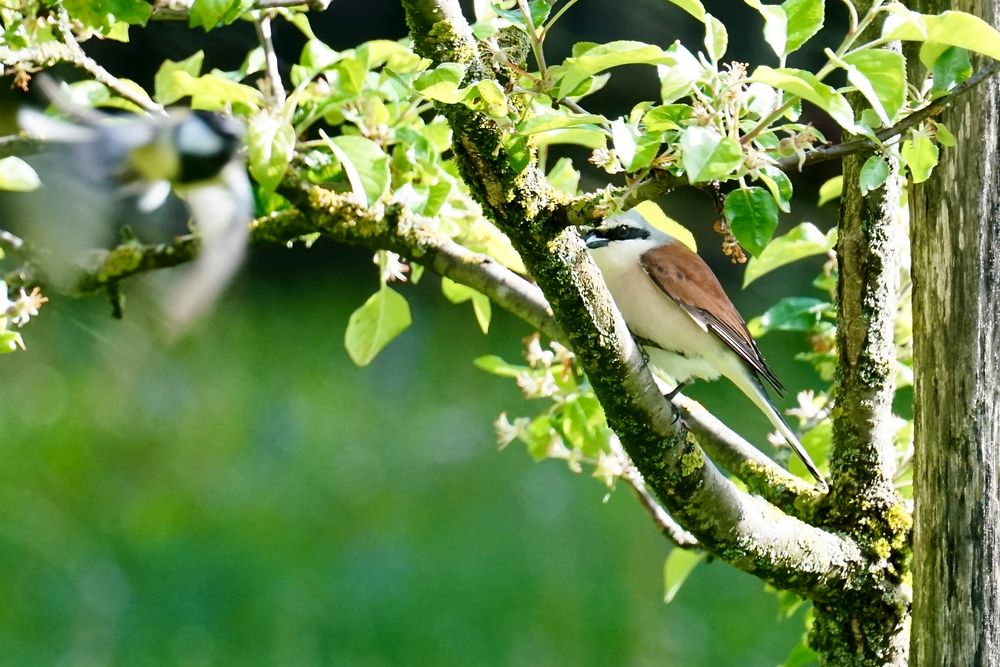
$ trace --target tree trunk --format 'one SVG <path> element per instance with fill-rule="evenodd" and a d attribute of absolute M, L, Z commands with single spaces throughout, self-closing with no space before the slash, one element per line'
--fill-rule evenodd
<path fill-rule="evenodd" d="M 1000 340 L 1000 193 L 998 183 L 1000 86 L 995 78 L 959 100 L 941 118 L 958 137 L 958 148 L 943 151 L 941 162 L 930 181 L 912 188 L 910 198 L 913 272 L 915 459 L 914 603 L 911 654 L 914 665 L 1000 665 L 998 622 L 1000 507 L 997 494 L 1000 451 L 1000 387 L 996 373 Z M 996 25 L 1000 3 L 995 0 L 962 0 L 951 3 L 952 8 L 970 12 Z M 927 12 L 943 10 L 939 2 L 917 1 L 912 8 Z"/>

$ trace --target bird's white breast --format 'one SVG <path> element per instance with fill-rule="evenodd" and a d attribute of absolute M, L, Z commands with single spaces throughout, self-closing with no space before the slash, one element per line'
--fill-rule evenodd
<path fill-rule="evenodd" d="M 714 379 L 720 376 L 720 361 L 724 366 L 727 352 L 716 336 L 698 323 L 663 292 L 642 268 L 639 259 L 641 254 L 654 246 L 633 242 L 624 248 L 617 244 L 591 250 L 591 254 L 600 269 L 621 313 L 633 334 L 656 344 L 657 348 L 645 347 L 651 362 L 678 382 L 683 382 L 691 378 Z"/>

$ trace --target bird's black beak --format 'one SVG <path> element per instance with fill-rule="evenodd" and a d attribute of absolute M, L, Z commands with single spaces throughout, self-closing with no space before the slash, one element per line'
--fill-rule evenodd
<path fill-rule="evenodd" d="M 607 246 L 609 243 L 609 239 L 603 237 L 598 234 L 597 230 L 591 230 L 583 239 L 588 249 L 595 249 Z"/>

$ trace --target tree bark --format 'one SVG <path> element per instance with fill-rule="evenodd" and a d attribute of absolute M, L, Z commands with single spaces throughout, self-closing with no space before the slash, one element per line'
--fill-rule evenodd
<path fill-rule="evenodd" d="M 957 132 L 958 149 L 943 152 L 939 166 L 930 181 L 912 188 L 910 197 L 913 274 L 915 459 L 914 608 L 911 651 L 914 665 L 1000 665 L 998 618 L 1000 519 L 998 484 L 1000 456 L 1000 391 L 997 374 L 1000 335 L 1000 217 L 997 163 L 1000 151 L 1000 88 L 995 78 L 958 101 L 941 119 Z M 949 7 L 970 12 L 997 26 L 1000 4 L 996 0 L 959 0 Z M 942 3 L 923 0 L 912 4 L 922 12 L 940 11 Z"/>

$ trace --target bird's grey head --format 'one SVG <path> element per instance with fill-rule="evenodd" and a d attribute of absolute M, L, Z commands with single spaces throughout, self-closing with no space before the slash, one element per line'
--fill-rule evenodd
<path fill-rule="evenodd" d="M 632 242 L 639 242 L 643 245 L 654 246 L 660 245 L 669 241 L 671 237 L 651 225 L 636 211 L 631 210 L 619 215 L 608 218 L 586 235 L 584 240 L 588 249 L 594 250 L 612 245 L 622 244 Z"/>

